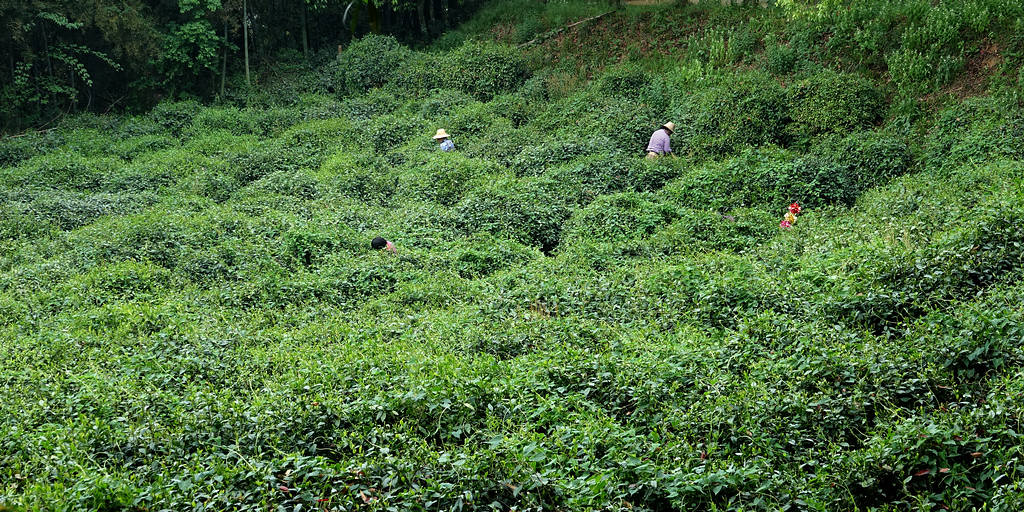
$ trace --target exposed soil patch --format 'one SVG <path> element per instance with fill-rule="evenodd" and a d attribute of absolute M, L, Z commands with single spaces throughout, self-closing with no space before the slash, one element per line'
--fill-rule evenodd
<path fill-rule="evenodd" d="M 964 70 L 952 83 L 942 89 L 942 93 L 951 94 L 960 99 L 985 93 L 985 82 L 1003 61 L 998 44 L 987 40 L 982 42 L 978 51 L 967 58 Z"/>
<path fill-rule="evenodd" d="M 491 28 L 491 32 L 495 40 L 495 41 L 504 43 L 512 40 L 516 32 L 515 27 L 511 24 L 506 23 L 504 24 L 497 24 Z"/>
<path fill-rule="evenodd" d="M 658 54 L 665 56 L 683 54 L 687 37 L 699 30 L 705 20 L 701 17 L 683 14 L 677 14 L 657 23 L 636 20 L 626 16 L 613 15 L 590 23 L 569 29 L 537 45 L 536 51 L 543 55 L 541 60 L 554 63 L 563 62 L 582 76 L 589 78 L 607 66 L 620 62 L 628 56 L 644 58 Z M 641 1 L 657 1 L 653 0 L 636 0 Z"/>

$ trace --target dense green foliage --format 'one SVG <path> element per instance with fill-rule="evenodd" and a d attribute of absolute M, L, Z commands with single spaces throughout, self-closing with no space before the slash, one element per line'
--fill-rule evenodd
<path fill-rule="evenodd" d="M 51 127 L 55 120 L 72 111 L 144 110 L 167 97 L 258 99 L 258 88 L 281 81 L 280 69 L 303 70 L 331 59 L 340 45 L 346 45 L 364 33 L 399 35 L 405 42 L 428 42 L 473 12 L 480 0 L 403 0 L 342 2 L 329 0 L 272 1 L 268 0 L 94 0 L 86 2 L 69 0 L 4 0 L 0 5 L 0 123 L 0 135 L 41 126 Z M 393 60 L 362 61 L 361 65 L 385 74 L 401 62 Z M 351 80 L 373 80 L 373 76 L 351 76 L 333 86 L 351 85 Z M 378 39 L 370 38 L 361 44 L 373 46 Z"/>
<path fill-rule="evenodd" d="M 571 30 L 520 50 L 484 36 L 529 41 L 572 16 L 604 12 L 593 3 L 496 3 L 428 50 L 411 49 L 386 36 L 367 36 L 318 69 L 298 71 L 278 89 L 214 105 L 170 100 L 140 115 L 76 115 L 49 130 L 0 140 L 0 510 L 881 510 L 1021 510 L 1024 506 L 1024 108 L 1017 68 L 1024 56 L 1019 7 L 996 0 L 891 3 L 864 1 L 785 2 L 778 8 L 671 5 L 632 8 L 599 21 L 623 30 L 635 21 L 657 34 L 670 22 L 690 23 L 673 60 L 635 45 L 621 64 L 601 60 L 620 37 L 598 25 Z M 930 98 L 910 94 L 903 71 L 878 69 L 916 51 L 925 61 L 968 60 L 982 40 L 1003 48 L 1004 65 L 988 68 L 984 93 L 966 99 L 941 92 L 963 67 L 927 68 Z M 672 142 L 679 158 L 643 159 L 646 137 L 668 119 L 678 126 Z M 439 126 L 451 132 L 456 152 L 440 153 L 431 137 Z M 793 228 L 779 228 L 782 215 L 793 200 L 804 206 Z M 395 242 L 397 255 L 370 249 L 376 235 Z"/>

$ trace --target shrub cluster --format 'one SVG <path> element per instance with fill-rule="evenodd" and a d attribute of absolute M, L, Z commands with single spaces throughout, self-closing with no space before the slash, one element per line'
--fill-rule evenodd
<path fill-rule="evenodd" d="M 467 42 L 443 55 L 412 52 L 389 36 L 369 35 L 353 43 L 339 57 L 333 69 L 333 80 L 344 90 L 352 94 L 362 93 L 370 89 L 388 86 L 397 95 L 424 95 L 436 89 L 458 90 L 484 101 L 517 88 L 528 78 L 529 72 L 522 54 L 513 48 L 489 42 Z"/>
<path fill-rule="evenodd" d="M 883 97 L 870 80 L 856 75 L 825 71 L 792 85 L 789 89 L 791 108 L 790 114 L 793 120 L 791 127 L 798 135 L 811 136 L 823 133 L 842 133 L 870 127 L 881 119 L 884 107 Z"/>
<path fill-rule="evenodd" d="M 339 55 L 334 71 L 336 83 L 343 89 L 351 93 L 358 93 L 386 85 L 409 57 L 411 52 L 393 37 L 372 34 L 355 41 Z"/>
<path fill-rule="evenodd" d="M 678 146 L 684 145 L 687 151 L 702 156 L 720 156 L 732 153 L 743 146 L 786 143 L 785 129 L 791 115 L 786 91 L 777 81 L 767 74 L 752 72 L 728 80 L 722 79 L 716 84 L 690 91 L 677 98 L 673 105 L 673 119 L 677 119 Z"/>

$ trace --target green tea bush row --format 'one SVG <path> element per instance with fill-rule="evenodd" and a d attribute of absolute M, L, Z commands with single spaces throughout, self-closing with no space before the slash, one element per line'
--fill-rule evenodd
<path fill-rule="evenodd" d="M 822 140 L 808 155 L 797 157 L 787 151 L 770 148 L 747 151 L 737 157 L 695 168 L 681 177 L 669 182 L 663 192 L 681 205 L 697 209 L 704 208 L 719 211 L 765 204 L 788 204 L 794 201 L 811 206 L 834 205 L 851 205 L 865 191 L 911 171 L 912 156 L 909 147 L 899 139 L 869 132 L 864 132 L 845 137 Z"/>
<path fill-rule="evenodd" d="M 97 191 L 102 187 L 104 176 L 120 166 L 115 159 L 99 157 L 89 158 L 75 152 L 59 151 L 35 157 L 4 173 L 1 180 L 4 184 L 30 188 L 59 189 L 85 191 Z"/>
<path fill-rule="evenodd" d="M 930 131 L 924 144 L 926 162 L 929 166 L 951 168 L 968 163 L 977 163 L 996 158 L 1019 158 L 1024 152 L 1021 136 L 1024 132 L 1024 113 L 1008 98 L 989 97 L 970 99 L 942 110 Z"/>
<path fill-rule="evenodd" d="M 794 84 L 788 90 L 792 106 L 791 115 L 794 123 L 789 127 L 798 134 L 814 135 L 825 132 L 834 133 L 844 133 L 870 127 L 880 120 L 884 111 L 884 98 L 870 80 L 856 75 L 842 74 L 826 71 Z"/>
<path fill-rule="evenodd" d="M 681 147 L 678 153 L 691 152 L 701 155 L 719 156 L 731 153 L 738 148 L 748 145 L 779 144 L 785 142 L 785 129 L 790 117 L 786 91 L 779 83 L 766 74 L 750 73 L 721 83 L 715 86 L 698 89 L 678 98 L 672 107 L 678 135 L 676 145 Z"/>
<path fill-rule="evenodd" d="M 413 53 L 388 36 L 368 36 L 354 43 L 339 56 L 334 72 L 337 81 L 348 93 L 360 93 L 389 85 L 400 95 L 412 94 L 423 95 L 437 89 L 449 89 L 458 90 L 485 101 L 499 94 L 512 91 L 524 82 L 529 74 L 525 61 L 521 53 L 512 48 L 489 42 L 468 42 L 444 55 Z"/>
<path fill-rule="evenodd" d="M 452 206 L 459 202 L 467 192 L 481 186 L 487 181 L 492 179 L 501 172 L 500 167 L 481 160 L 467 158 L 457 153 L 452 154 L 446 153 L 432 156 L 422 165 L 414 165 L 411 170 L 404 173 L 398 179 L 398 193 L 404 196 L 419 198 L 446 206 Z"/>
<path fill-rule="evenodd" d="M 525 146 L 512 160 L 510 168 L 518 176 L 539 176 L 545 173 L 549 168 L 589 154 L 605 151 L 612 147 L 610 141 L 606 139 L 576 137 L 552 140 L 539 144 Z"/>
<path fill-rule="evenodd" d="M 336 64 L 336 79 L 339 86 L 351 93 L 362 92 L 372 88 L 381 87 L 388 83 L 393 75 L 403 64 L 411 52 L 391 36 L 370 35 L 354 42 L 340 55 Z"/>
<path fill-rule="evenodd" d="M 326 187 L 350 197 L 369 203 L 383 203 L 396 193 L 398 184 L 396 178 L 390 174 L 388 164 L 379 156 L 370 154 L 342 151 L 328 158 L 323 164 L 320 171 L 320 179 Z"/>
<path fill-rule="evenodd" d="M 825 33 L 829 34 L 823 48 L 829 58 L 855 65 L 888 72 L 898 92 L 905 96 L 919 96 L 933 91 L 951 82 L 964 68 L 966 55 L 974 51 L 986 36 L 1011 29 L 1024 12 L 1019 4 L 1002 0 L 972 0 L 946 3 L 936 10 L 929 2 L 919 1 L 898 3 L 874 2 L 855 2 L 841 8 L 812 8 L 794 3 L 787 4 L 795 18 L 789 28 L 790 43 L 798 48 L 800 53 L 812 55 Z"/>
<path fill-rule="evenodd" d="M 458 226 L 469 233 L 485 231 L 506 236 L 525 245 L 536 247 L 546 252 L 553 250 L 559 243 L 562 223 L 571 213 L 569 207 L 549 182 L 535 179 L 518 180 L 502 179 L 471 190 L 455 207 Z"/>
<path fill-rule="evenodd" d="M 74 229 L 88 224 L 100 217 L 107 215 L 119 215 L 136 213 L 158 201 L 156 196 L 150 193 L 134 194 L 114 194 L 106 193 L 92 194 L 70 193 L 50 194 L 37 198 L 28 205 L 28 209 L 37 217 L 65 230 Z"/>
<path fill-rule="evenodd" d="M 24 134 L 18 137 L 11 137 L 0 139 L 0 168 L 12 167 L 32 157 L 54 149 L 64 142 L 57 132 L 50 131 L 42 134 Z"/>

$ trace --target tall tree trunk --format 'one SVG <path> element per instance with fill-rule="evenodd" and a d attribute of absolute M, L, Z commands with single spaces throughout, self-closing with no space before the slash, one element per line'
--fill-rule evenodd
<path fill-rule="evenodd" d="M 47 68 L 47 73 L 50 79 L 51 83 L 54 82 L 54 75 L 52 61 L 49 48 L 49 43 L 44 24 L 40 24 L 43 40 L 44 52 L 46 56 Z M 55 104 L 56 93 L 51 88 L 49 93 L 50 103 Z"/>
<path fill-rule="evenodd" d="M 373 33 L 377 34 L 381 33 L 380 15 L 378 7 L 371 2 L 367 2 L 367 11 L 369 22 L 370 28 Z"/>
<path fill-rule="evenodd" d="M 226 70 L 228 55 L 228 24 L 226 19 L 224 25 L 224 44 L 222 64 L 222 69 L 220 87 L 220 95 L 222 99 L 225 94 Z"/>
<path fill-rule="evenodd" d="M 360 10 L 357 8 L 350 11 L 351 16 L 349 20 L 350 26 L 350 40 L 355 40 L 358 28 L 358 19 Z M 354 3 L 359 0 L 354 0 L 353 5 Z M 351 7 L 346 8 L 350 9 Z"/>
<path fill-rule="evenodd" d="M 245 69 L 245 73 L 247 85 L 251 85 L 250 74 L 248 39 L 248 27 L 247 0 L 243 0 L 243 35 L 244 41 L 243 45 L 244 49 Z"/>
<path fill-rule="evenodd" d="M 435 6 L 436 0 L 426 0 L 429 8 L 428 15 L 429 25 L 428 29 L 436 27 L 436 23 Z"/>
<path fill-rule="evenodd" d="M 302 0 L 301 17 L 301 35 L 304 58 L 308 64 L 309 58 L 308 29 L 307 31 L 307 5 L 305 0 Z"/>
<path fill-rule="evenodd" d="M 450 25 L 449 20 L 449 0 L 441 0 L 441 10 L 444 30 L 448 30 Z"/>
<path fill-rule="evenodd" d="M 74 70 L 69 68 L 68 73 L 69 71 L 69 80 L 71 85 L 71 89 L 74 91 L 76 87 L 75 74 Z M 78 99 L 78 94 L 76 90 L 76 92 L 71 93 L 75 95 L 71 98 L 72 108 L 77 105 Z"/>
<path fill-rule="evenodd" d="M 426 20 L 425 15 L 425 0 L 417 0 L 417 14 L 419 25 L 420 31 L 423 36 L 427 36 L 428 32 Z"/>

